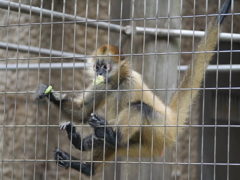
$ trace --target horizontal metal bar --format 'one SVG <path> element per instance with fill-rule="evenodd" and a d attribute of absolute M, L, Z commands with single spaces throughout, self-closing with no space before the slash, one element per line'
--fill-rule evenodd
<path fill-rule="evenodd" d="M 101 127 L 206 127 L 210 128 L 217 127 L 225 128 L 230 127 L 235 127 L 240 128 L 240 125 L 236 124 L 237 125 L 187 125 L 189 124 L 183 125 L 127 125 L 121 125 L 117 124 L 119 125 L 110 125 L 98 126 Z M 57 125 L 0 125 L 0 128 L 16 128 L 33 127 L 31 128 L 40 127 L 54 127 L 58 128 L 60 126 L 56 124 Z M 90 127 L 90 125 L 82 124 L 84 125 L 75 125 L 75 127 Z"/>
<path fill-rule="evenodd" d="M 85 18 L 68 14 L 49 10 L 32 6 L 25 5 L 17 3 L 10 2 L 8 1 L 0 0 L 0 8 L 6 9 L 10 8 L 11 11 L 15 11 L 17 12 L 20 10 L 21 13 L 25 13 L 35 15 L 42 15 L 42 17 L 46 17 L 50 18 L 57 19 L 64 21 L 72 21 L 77 23 L 75 24 L 86 25 L 94 28 L 98 27 L 100 29 L 106 30 L 110 30 L 116 32 L 118 32 L 123 31 L 123 27 L 115 24 L 112 24 L 104 22 L 99 22 L 93 19 Z"/>
<path fill-rule="evenodd" d="M 154 35 L 163 36 L 178 37 L 182 37 L 193 38 L 191 37 L 198 38 L 202 38 L 205 34 L 205 32 L 203 31 L 182 30 L 176 29 L 163 29 L 157 28 L 159 29 L 153 28 L 148 28 L 140 27 L 136 27 L 136 33 L 140 35 L 141 34 L 142 36 L 145 32 L 146 35 Z M 232 33 L 220 33 L 219 38 L 222 41 L 227 41 L 240 42 L 240 34 Z"/>
<path fill-rule="evenodd" d="M 99 29 L 108 30 L 119 33 L 121 32 L 126 34 L 131 35 L 133 30 L 131 26 L 125 26 L 125 27 L 118 25 L 110 23 L 104 22 L 100 22 L 96 20 L 92 19 L 85 18 L 68 14 L 66 14 L 58 12 L 31 6 L 0 0 L 0 8 L 7 9 L 8 9 L 9 6 L 11 11 L 19 11 L 19 8 L 21 8 L 21 13 L 25 13 L 29 14 L 31 11 L 31 14 L 36 15 L 42 15 L 44 17 L 59 19 L 65 22 L 68 21 L 72 21 L 77 24 L 82 25 L 86 25 L 90 27 L 96 28 L 97 26 Z M 146 35 L 168 36 L 173 37 L 193 37 L 199 38 L 203 37 L 205 32 L 203 31 L 182 30 L 172 29 L 151 28 L 145 27 L 136 27 L 136 31 L 135 29 L 136 34 L 141 35 L 145 34 Z M 240 34 L 226 33 L 220 33 L 220 40 L 225 41 L 227 41 L 240 42 Z"/>
<path fill-rule="evenodd" d="M 206 70 L 209 72 L 217 71 L 226 72 L 233 71 L 231 72 L 236 71 L 240 71 L 240 64 L 235 64 L 233 65 L 209 65 Z M 178 66 L 177 69 L 181 71 L 184 71 L 188 69 L 188 66 L 186 65 L 181 65 L 183 66 Z"/>
<path fill-rule="evenodd" d="M 214 162 L 203 162 L 205 163 L 199 162 L 182 162 L 158 161 L 142 161 L 140 162 L 136 160 L 126 161 L 122 160 L 120 161 L 108 160 L 107 160 L 103 162 L 106 164 L 113 164 L 113 165 L 117 163 L 118 164 L 143 164 L 166 165 L 193 165 L 198 166 L 196 165 L 215 166 L 239 166 L 240 164 L 240 163 L 236 163 L 222 162 L 218 163 Z M 12 162 L 10 163 L 17 162 L 56 162 L 54 159 L 30 159 L 26 158 L 22 159 L 10 158 L 5 158 L 5 157 L 0 161 L 3 162 Z M 91 160 L 84 160 L 84 162 L 91 163 L 101 163 L 104 161 Z M 79 160 L 71 160 L 71 162 L 79 162 Z M 62 161 L 66 161 L 68 160 L 64 160 Z"/>
<path fill-rule="evenodd" d="M 47 70 L 51 68 L 52 69 L 65 69 L 82 68 L 87 67 L 91 64 L 85 63 L 45 63 L 35 64 L 37 63 L 33 64 L 4 64 L 6 65 L 0 64 L 0 70 L 7 70 L 5 69 L 12 70 L 17 70 L 15 69 L 23 70 L 27 70 L 27 69 L 31 70 L 35 70 L 39 69 L 43 70 L 43 69 Z M 211 72 L 213 71 L 217 71 L 217 70 L 222 72 L 227 71 L 240 71 L 240 64 L 236 64 L 232 65 L 210 65 L 207 67 L 207 71 Z M 177 70 L 184 71 L 188 69 L 188 67 L 187 65 L 177 66 Z"/>
<path fill-rule="evenodd" d="M 235 90 L 240 90 L 240 87 L 238 86 L 232 86 L 230 87 L 220 87 L 198 88 L 165 88 L 157 89 L 159 88 L 154 89 L 150 89 L 152 88 L 145 90 L 146 89 L 141 89 L 135 90 L 137 89 L 131 89 L 130 91 L 133 92 L 154 91 L 176 91 L 197 90 L 203 90 L 207 91 L 218 90 L 230 90 L 228 89 Z M 30 93 L 34 94 L 36 92 L 34 91 L 19 91 L 15 92 L 11 91 L 5 92 L 7 91 L 0 91 L 0 95 L 7 95 L 24 94 Z M 68 90 L 56 91 L 55 89 L 55 92 L 66 93 L 78 93 L 89 92 L 93 92 L 97 90 L 89 90 L 85 89 L 86 90 Z M 107 90 L 107 92 L 129 92 L 129 88 L 125 90 Z M 106 90 L 98 90 L 98 92 L 106 92 Z"/>
<path fill-rule="evenodd" d="M 77 69 L 87 67 L 90 65 L 87 63 L 50 63 L 43 63 L 37 64 L 35 63 L 33 64 L 0 64 L 0 70 L 17 70 L 15 69 L 22 70 L 35 70 L 39 69 L 43 70 L 56 69 L 73 69 L 73 68 Z"/>
<path fill-rule="evenodd" d="M 57 57 L 62 58 L 60 57 L 69 58 L 73 58 L 77 60 L 81 60 L 84 61 L 86 60 L 86 56 L 81 54 L 77 54 L 66 52 L 61 51 L 53 50 L 42 48 L 37 48 L 35 47 L 22 45 L 9 43 L 1 42 L 0 43 L 0 48 L 2 49 L 15 50 L 17 51 L 29 53 L 41 55 L 46 55 L 50 57 Z"/>

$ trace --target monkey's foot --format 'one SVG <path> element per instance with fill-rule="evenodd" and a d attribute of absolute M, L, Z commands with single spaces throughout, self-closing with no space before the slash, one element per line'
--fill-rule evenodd
<path fill-rule="evenodd" d="M 92 112 L 91 117 L 88 122 L 90 126 L 92 126 L 94 128 L 99 127 L 101 125 L 105 125 L 105 121 L 103 120 L 95 114 L 93 113 Z"/>
<path fill-rule="evenodd" d="M 43 85 L 45 84 L 41 84 L 36 88 L 35 92 L 34 97 L 37 101 L 37 99 L 41 99 L 47 96 L 50 92 L 52 88 L 51 86 Z"/>
<path fill-rule="evenodd" d="M 67 169 L 71 167 L 72 168 L 88 176 L 93 175 L 94 173 L 94 165 L 91 163 L 86 163 L 77 161 L 76 162 L 76 158 L 72 157 L 70 158 L 69 154 L 60 150 L 56 148 L 54 152 L 54 159 L 56 160 L 56 164 L 60 167 Z M 75 160 L 75 161 L 71 161 L 70 159 Z"/>
<path fill-rule="evenodd" d="M 68 154 L 66 152 L 62 152 L 62 151 L 56 148 L 54 152 L 54 159 L 56 160 L 56 164 L 60 167 L 62 167 L 66 169 L 68 169 L 70 165 L 70 161 L 69 163 L 70 158 Z"/>

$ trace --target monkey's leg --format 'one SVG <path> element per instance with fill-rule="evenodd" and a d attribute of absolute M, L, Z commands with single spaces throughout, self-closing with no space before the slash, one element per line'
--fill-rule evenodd
<path fill-rule="evenodd" d="M 103 164 L 103 160 L 104 162 L 110 160 L 114 155 L 114 149 L 112 148 L 105 147 L 104 149 L 103 147 L 98 149 L 93 149 L 93 157 L 92 162 L 82 162 L 78 160 L 77 161 L 75 157 L 70 157 L 70 155 L 69 154 L 58 149 L 55 149 L 54 154 L 54 159 L 55 159 L 58 166 L 63 168 L 68 169 L 69 167 L 74 169 L 88 176 L 93 175 L 97 172 L 101 170 Z M 105 152 L 104 150 L 105 148 Z"/>
<path fill-rule="evenodd" d="M 64 130 L 65 129 L 67 133 L 69 140 L 71 141 L 75 148 L 84 151 L 91 150 L 93 146 L 93 148 L 101 148 L 103 145 L 103 143 L 101 139 L 97 139 L 93 137 L 93 134 L 91 134 L 82 139 L 78 132 L 77 133 L 76 128 L 72 123 L 68 122 L 65 122 L 67 123 L 61 123 L 60 126 L 60 130 Z"/>

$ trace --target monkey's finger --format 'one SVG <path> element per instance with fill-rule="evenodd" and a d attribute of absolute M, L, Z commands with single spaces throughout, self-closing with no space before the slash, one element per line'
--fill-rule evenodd
<path fill-rule="evenodd" d="M 90 126 L 91 124 L 90 125 L 91 122 L 90 121 L 95 122 L 95 124 L 99 126 L 100 125 L 105 125 L 105 121 L 102 119 L 97 115 L 93 113 L 91 113 L 91 117 L 92 116 L 89 121 L 90 122 L 90 124 L 89 122 Z"/>
<path fill-rule="evenodd" d="M 102 120 L 101 119 L 97 114 L 91 113 L 91 116 L 96 119 L 98 120 Z"/>
<path fill-rule="evenodd" d="M 93 113 L 91 113 L 91 116 L 96 118 L 97 115 Z"/>
<path fill-rule="evenodd" d="M 41 84 L 36 88 L 35 92 L 34 97 L 37 101 L 37 99 L 41 99 L 47 95 L 46 93 L 45 95 L 45 92 L 48 88 L 49 86 L 42 84 Z"/>
<path fill-rule="evenodd" d="M 70 126 L 72 126 L 71 122 L 64 122 L 66 123 L 61 123 L 59 126 L 60 130 L 65 130 L 67 127 L 68 126 L 72 127 Z"/>
<path fill-rule="evenodd" d="M 95 134 L 93 137 L 94 140 L 99 140 L 99 139 Z"/>
<path fill-rule="evenodd" d="M 69 168 L 69 164 L 66 162 L 62 161 L 58 161 L 55 163 L 59 165 L 57 166 L 67 169 Z"/>
<path fill-rule="evenodd" d="M 102 120 L 99 116 L 93 113 L 91 113 L 91 117 L 92 115 L 91 119 L 95 119 L 93 120 L 97 121 L 101 122 Z"/>
<path fill-rule="evenodd" d="M 55 163 L 58 164 L 59 167 L 65 168 L 64 162 L 59 161 Z"/>
<path fill-rule="evenodd" d="M 90 119 L 88 122 L 91 127 L 95 128 L 101 125 L 100 124 L 100 123 L 94 119 Z"/>

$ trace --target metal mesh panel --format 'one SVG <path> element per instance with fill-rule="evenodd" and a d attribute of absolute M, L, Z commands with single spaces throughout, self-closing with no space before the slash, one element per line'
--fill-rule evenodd
<path fill-rule="evenodd" d="M 144 104 L 138 109 L 141 115 L 138 125 L 130 123 L 132 96 L 122 97 L 123 92 L 141 92 L 143 100 L 143 91 L 150 91 L 154 93 L 152 107 L 157 106 L 158 96 L 164 104 L 168 104 L 174 92 L 183 90 L 178 88 L 184 73 L 196 54 L 196 48 L 209 22 L 219 16 L 219 12 L 224 1 L 192 0 L 179 1 L 167 0 L 130 1 L 126 0 L 112 1 L 96 1 L 24 0 L 18 1 L 0 0 L 0 95 L 1 99 L 0 114 L 0 164 L 0 179 L 97 179 L 114 180 L 125 179 L 156 179 L 193 180 L 197 179 L 232 180 L 239 179 L 240 173 L 240 162 L 238 138 L 240 134 L 239 126 L 239 70 L 240 36 L 239 31 L 240 3 L 233 0 L 222 26 L 214 56 L 205 73 L 202 87 L 190 90 L 200 90 L 199 97 L 192 102 L 186 123 L 182 125 L 177 125 L 177 132 L 183 127 L 183 132 L 176 135 L 176 141 L 168 146 L 166 137 L 166 117 L 160 125 L 156 125 L 153 120 L 146 125 L 143 121 L 144 117 Z M 73 114 L 69 117 L 63 116 L 61 103 L 58 108 L 46 100 L 38 101 L 33 98 L 36 87 L 40 84 L 52 85 L 55 92 L 85 99 L 90 91 L 94 93 L 92 112 L 98 114 L 108 121 L 114 123 L 105 125 L 116 130 L 116 139 L 122 139 L 120 127 L 128 127 L 128 133 L 125 137 L 130 137 L 132 127 L 140 128 L 133 137 L 138 137 L 139 145 L 138 154 L 142 153 L 142 144 L 146 138 L 151 145 L 149 150 L 152 154 L 146 157 L 141 156 L 131 157 L 129 151 L 135 139 L 127 140 L 125 146 L 126 152 L 124 156 L 118 156 L 124 147 L 115 143 L 113 156 L 108 160 L 106 153 L 100 154 L 103 160 L 93 161 L 94 146 L 87 152 L 76 149 L 66 135 L 66 132 L 59 129 L 59 123 L 70 121 L 75 124 L 77 130 L 82 138 L 94 132 L 88 123 L 80 122 L 75 119 Z M 124 57 L 128 59 L 131 71 L 130 78 L 134 70 L 142 75 L 141 85 L 146 83 L 149 89 L 122 89 L 104 90 L 105 105 L 100 108 L 95 107 L 97 101 L 98 89 L 88 89 L 92 82 L 87 73 L 88 68 L 93 69 L 86 59 L 96 57 L 91 53 L 103 44 L 115 44 Z M 91 172 L 90 177 L 70 168 L 65 170 L 57 165 L 54 159 L 54 151 L 57 147 L 75 157 L 82 163 L 81 167 L 88 163 L 93 167 L 102 164 L 102 168 L 97 173 Z M 165 128 L 165 133 L 163 137 L 163 148 L 157 157 L 153 157 L 154 145 L 154 131 L 157 126 Z M 128 109 L 126 116 L 128 120 L 126 124 L 121 124 L 119 118 L 121 111 L 122 98 L 128 98 L 128 103 L 123 106 Z M 143 134 L 142 130 L 145 126 L 152 129 L 150 134 Z M 115 113 L 115 117 L 111 119 L 107 116 L 112 109 Z M 109 143 L 104 141 L 103 152 L 108 150 Z M 115 102 L 107 100 L 114 93 Z M 70 107 L 76 108 L 73 102 Z M 115 56 L 109 54 L 107 58 Z M 73 158 L 70 162 L 77 162 Z M 153 112 L 151 119 L 155 118 Z M 162 111 L 167 113 L 167 108 Z"/>

